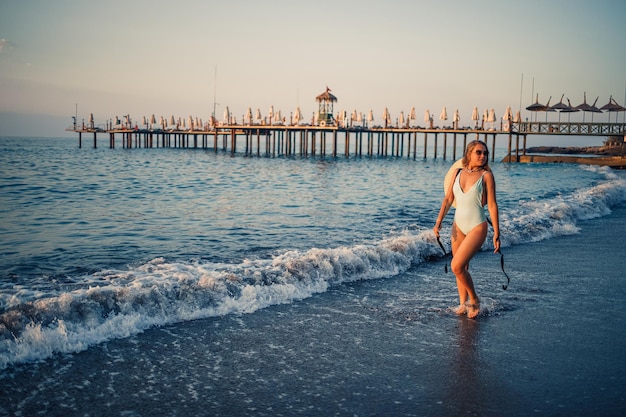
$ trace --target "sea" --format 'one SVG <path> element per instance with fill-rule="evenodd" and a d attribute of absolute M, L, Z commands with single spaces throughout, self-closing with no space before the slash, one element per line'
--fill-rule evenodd
<path fill-rule="evenodd" d="M 0 416 L 549 416 L 624 415 L 626 408 L 626 334 L 624 237 L 626 230 L 626 172 L 603 167 L 568 164 L 512 164 L 500 162 L 507 152 L 505 140 L 497 146 L 491 167 L 496 180 L 503 254 L 494 254 L 490 235 L 470 266 L 482 307 L 477 321 L 453 314 L 458 301 L 454 276 L 447 271 L 452 212 L 446 218 L 442 232 L 443 252 L 431 231 L 443 199 L 443 178 L 454 161 L 430 150 L 427 158 L 399 156 L 336 156 L 260 156 L 198 148 L 109 148 L 107 138 L 94 147 L 89 139 L 79 148 L 77 138 L 0 137 Z"/>

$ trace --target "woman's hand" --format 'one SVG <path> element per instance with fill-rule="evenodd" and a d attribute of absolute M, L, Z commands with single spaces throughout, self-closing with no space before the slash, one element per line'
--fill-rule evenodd
<path fill-rule="evenodd" d="M 494 249 L 494 253 L 498 253 L 500 251 L 501 241 L 500 243 L 500 238 L 498 235 L 494 235 L 493 239 Z"/>
<path fill-rule="evenodd" d="M 440 224 L 436 224 L 433 229 L 433 231 L 436 237 L 439 238 L 440 236 L 440 232 L 441 226 Z"/>

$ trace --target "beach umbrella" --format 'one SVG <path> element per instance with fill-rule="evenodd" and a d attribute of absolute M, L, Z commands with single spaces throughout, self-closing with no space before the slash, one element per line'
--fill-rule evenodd
<path fill-rule="evenodd" d="M 593 113 L 602 113 L 602 110 L 597 107 L 596 108 L 596 104 L 599 98 L 599 95 L 591 106 L 592 118 L 592 123 L 593 121 Z"/>
<path fill-rule="evenodd" d="M 539 103 L 538 98 L 538 94 L 537 92 L 536 101 L 536 102 L 526 107 L 526 110 L 530 111 L 534 113 L 535 113 L 535 120 L 536 122 L 536 118 L 537 112 L 546 110 L 546 106 L 542 104 Z"/>
<path fill-rule="evenodd" d="M 494 108 L 491 108 L 488 114 L 488 119 L 486 120 L 492 124 L 491 126 L 493 130 L 493 125 L 496 121 L 497 119 Z"/>
<path fill-rule="evenodd" d="M 224 124 L 228 125 L 230 122 L 230 114 L 228 106 L 227 105 L 224 111 L 223 118 Z"/>
<path fill-rule="evenodd" d="M 571 106 L 568 105 L 564 103 L 563 102 L 564 93 L 561 97 L 560 101 L 551 107 L 551 109 L 559 112 L 559 121 L 560 123 L 560 118 L 561 112 L 571 109 Z"/>
<path fill-rule="evenodd" d="M 553 112 L 557 111 L 550 106 L 551 96 L 550 96 L 547 103 L 546 103 L 544 111 L 546 112 L 546 121 L 547 123 L 548 112 Z"/>
<path fill-rule="evenodd" d="M 488 120 L 489 116 L 489 110 L 487 109 L 485 109 L 483 113 L 482 120 L 482 126 L 483 130 L 485 128 L 485 124 Z"/>
<path fill-rule="evenodd" d="M 303 118 L 302 116 L 300 107 L 297 107 L 293 117 L 293 124 L 295 125 L 299 124 L 299 123 Z"/>
<path fill-rule="evenodd" d="M 569 98 L 567 98 L 568 103 L 567 106 L 569 107 L 561 109 L 560 112 L 563 112 L 568 113 L 568 123 L 570 120 L 571 113 L 580 111 L 580 110 L 571 105 Z"/>
<path fill-rule="evenodd" d="M 516 112 L 514 119 L 513 117 L 513 122 L 516 123 L 521 123 L 521 114 L 519 110 L 517 111 Z"/>
<path fill-rule="evenodd" d="M 399 120 L 398 122 L 400 127 L 404 126 L 405 119 L 403 111 L 401 111 L 399 115 Z"/>
<path fill-rule="evenodd" d="M 429 110 L 430 109 L 426 109 L 424 117 L 424 121 L 426 122 L 430 122 L 431 118 L 431 116 Z"/>
<path fill-rule="evenodd" d="M 607 111 L 609 115 L 609 124 L 610 122 L 610 114 L 613 112 L 621 112 L 626 111 L 626 108 L 620 105 L 613 99 L 611 95 L 608 103 L 600 108 L 600 110 Z M 616 123 L 617 121 L 617 114 L 616 116 Z"/>
<path fill-rule="evenodd" d="M 156 119 L 154 114 L 152 114 L 150 122 L 152 124 L 156 124 Z"/>
<path fill-rule="evenodd" d="M 356 122 L 360 119 L 358 119 L 358 114 L 356 110 L 357 109 L 353 110 L 353 111 L 351 115 L 351 121 Z"/>
<path fill-rule="evenodd" d="M 370 124 L 374 121 L 374 117 L 373 110 L 370 110 L 367 117 L 368 124 Z"/>
<path fill-rule="evenodd" d="M 159 125 L 163 128 L 165 128 L 165 120 L 163 116 L 160 116 L 159 123 Z"/>
<path fill-rule="evenodd" d="M 115 124 L 116 126 L 121 124 L 121 122 L 118 116 L 116 116 L 115 119 Z"/>
<path fill-rule="evenodd" d="M 281 122 L 282 119 L 281 112 L 279 109 L 274 115 L 274 121 L 277 122 Z"/>
<path fill-rule="evenodd" d="M 586 92 L 584 92 L 584 101 L 580 105 L 576 106 L 576 109 L 583 111 L 583 122 L 584 124 L 585 114 L 587 112 L 592 112 L 594 111 L 592 107 L 586 101 Z"/>
<path fill-rule="evenodd" d="M 447 120 L 447 111 L 445 106 L 443 106 L 442 110 L 439 117 L 440 120 Z"/>
<path fill-rule="evenodd" d="M 415 107 L 411 107 L 409 115 L 409 120 L 416 120 L 416 111 Z"/>
<path fill-rule="evenodd" d="M 385 127 L 387 127 L 389 122 L 390 122 L 390 115 L 387 107 L 386 106 L 383 112 L 382 117 L 382 118 L 385 123 Z"/>
<path fill-rule="evenodd" d="M 94 126 L 94 120 L 93 113 L 91 113 L 89 119 L 89 123 L 91 128 L 95 127 Z"/>
<path fill-rule="evenodd" d="M 262 118 L 261 114 L 260 109 L 257 109 L 256 113 L 255 114 L 255 120 L 260 122 L 262 119 Z"/>
<path fill-rule="evenodd" d="M 246 114 L 244 119 L 245 121 L 248 125 L 252 124 L 252 111 L 250 107 L 248 107 Z"/>
<path fill-rule="evenodd" d="M 187 119 L 187 125 L 190 130 L 193 130 L 194 125 L 192 116 L 190 114 Z"/>
<path fill-rule="evenodd" d="M 584 92 L 584 101 L 580 105 L 576 106 L 576 109 L 583 111 L 583 122 L 584 124 L 585 113 L 588 112 L 592 113 L 592 122 L 593 120 L 593 113 L 600 113 L 603 111 L 599 109 L 595 106 L 595 105 L 598 99 L 597 97 L 593 104 L 594 105 L 591 105 L 587 104 L 586 99 L 586 92 Z"/>
<path fill-rule="evenodd" d="M 172 115 L 170 119 L 170 126 L 175 126 L 176 124 L 176 122 L 174 116 Z"/>
<path fill-rule="evenodd" d="M 458 129 L 458 123 L 460 120 L 460 115 L 458 109 L 456 109 L 453 116 L 453 121 L 456 129 Z"/>
<path fill-rule="evenodd" d="M 506 121 L 505 126 L 505 130 L 509 130 L 510 129 L 510 125 L 513 117 L 511 108 L 512 107 L 508 106 L 507 107 L 504 114 L 502 118 L 502 120 Z"/>
<path fill-rule="evenodd" d="M 507 107 L 503 116 L 503 120 L 511 121 L 513 117 L 512 116 L 512 110 L 510 106 L 507 106 Z"/>
<path fill-rule="evenodd" d="M 475 128 L 477 128 L 478 124 L 478 120 L 480 119 L 478 107 L 477 109 L 476 105 L 473 109 L 471 118 L 475 123 Z"/>

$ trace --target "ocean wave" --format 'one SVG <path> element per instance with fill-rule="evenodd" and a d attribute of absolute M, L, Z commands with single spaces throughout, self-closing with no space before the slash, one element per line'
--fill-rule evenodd
<path fill-rule="evenodd" d="M 90 283 L 88 287 L 76 289 L 52 296 L 31 296 L 32 300 L 22 301 L 26 296 L 21 293 L 12 294 L 1 302 L 6 307 L 0 316 L 0 370 L 15 364 L 47 358 L 56 353 L 78 352 L 98 343 L 137 334 L 152 327 L 203 318 L 254 312 L 272 305 L 291 303 L 326 291 L 331 286 L 353 281 L 391 277 L 432 258 L 443 256 L 429 228 L 406 230 L 372 243 L 334 248 L 314 248 L 307 251 L 285 251 L 270 259 L 250 259 L 237 264 L 207 262 L 203 261 L 173 262 L 160 258 L 127 270 L 105 270 L 92 275 L 81 281 Z M 578 232 L 578 221 L 604 216 L 610 213 L 612 207 L 626 201 L 626 181 L 608 169 L 585 167 L 595 170 L 605 179 L 597 185 L 543 200 L 522 201 L 517 207 L 509 208 L 501 213 L 501 227 L 504 246 L 531 242 Z M 485 249 L 490 246 L 490 239 L 486 240 Z"/>
<path fill-rule="evenodd" d="M 540 200 L 520 201 L 517 207 L 510 207 L 500 214 L 502 240 L 504 246 L 534 242 L 565 235 L 574 234 L 579 231 L 578 222 L 605 216 L 611 214 L 611 208 L 626 201 L 626 180 L 616 174 L 608 167 L 584 166 L 580 168 L 598 172 L 605 180 L 594 186 L 576 190 L 571 193 Z"/>

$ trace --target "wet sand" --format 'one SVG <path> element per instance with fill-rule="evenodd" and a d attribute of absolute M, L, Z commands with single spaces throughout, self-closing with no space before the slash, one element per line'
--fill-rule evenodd
<path fill-rule="evenodd" d="M 40 411 L 53 416 L 88 415 L 318 416 L 622 416 L 626 411 L 626 314 L 624 310 L 626 258 L 623 254 L 623 232 L 626 228 L 626 208 L 616 208 L 613 215 L 579 224 L 582 233 L 504 249 L 507 270 L 513 279 L 505 292 L 497 255 L 481 252 L 472 267 L 484 312 L 476 321 L 452 314 L 455 290 L 452 275 L 443 273 L 443 262 L 430 262 L 395 278 L 343 284 L 312 298 L 243 315 L 200 320 L 153 329 L 136 336 L 109 342 L 73 355 L 58 355 L 44 363 L 20 366 L 0 381 L 3 395 L 0 401 L 0 415 L 34 415 Z"/>

